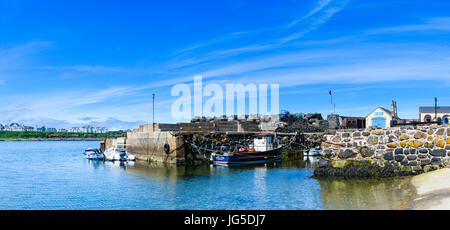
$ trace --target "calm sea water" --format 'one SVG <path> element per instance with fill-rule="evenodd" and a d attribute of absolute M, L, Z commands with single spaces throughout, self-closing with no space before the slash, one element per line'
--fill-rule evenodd
<path fill-rule="evenodd" d="M 409 179 L 333 181 L 311 179 L 313 163 L 306 161 L 289 162 L 280 164 L 230 168 L 209 166 L 192 168 L 151 165 L 139 162 L 124 164 L 109 162 L 97 162 L 84 159 L 83 150 L 89 147 L 98 148 L 99 142 L 0 142 L 0 209 L 83 209 L 139 209 L 225 209 L 395 209 L 404 207 L 405 201 L 413 192 L 409 185 Z"/>

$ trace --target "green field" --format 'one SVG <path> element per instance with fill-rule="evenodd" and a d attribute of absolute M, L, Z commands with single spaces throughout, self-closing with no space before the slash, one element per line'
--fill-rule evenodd
<path fill-rule="evenodd" d="M 21 139 L 44 138 L 102 138 L 123 137 L 126 135 L 126 131 L 112 131 L 104 134 L 96 133 L 81 133 L 59 132 L 48 132 L 26 131 L 22 132 L 16 131 L 0 131 L 0 139 Z"/>

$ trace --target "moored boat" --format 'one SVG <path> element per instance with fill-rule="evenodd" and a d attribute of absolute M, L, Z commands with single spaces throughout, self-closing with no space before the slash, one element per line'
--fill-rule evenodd
<path fill-rule="evenodd" d="M 248 150 L 244 151 L 243 148 L 234 148 L 234 150 L 223 151 L 213 153 L 211 156 L 211 159 L 214 165 L 225 165 L 223 166 L 246 164 L 254 164 L 276 162 L 281 161 L 281 153 L 282 147 L 274 148 L 272 141 L 273 135 L 269 134 L 260 134 L 254 136 L 254 145 L 250 146 Z"/>
<path fill-rule="evenodd" d="M 103 154 L 100 150 L 96 149 L 89 148 L 85 150 L 84 153 L 86 159 L 95 160 L 102 160 L 104 159 L 104 155 Z"/>
<path fill-rule="evenodd" d="M 126 154 L 127 156 L 125 149 L 121 148 L 109 148 L 105 150 L 104 155 L 106 160 L 115 161 L 125 161 L 126 159 Z"/>
<path fill-rule="evenodd" d="M 306 157 L 310 157 L 321 156 L 321 154 L 320 150 L 316 149 L 311 149 L 307 151 L 306 151 L 304 155 Z"/>
<path fill-rule="evenodd" d="M 135 161 L 135 155 L 129 153 L 124 149 L 126 148 L 116 147 L 112 147 L 114 148 L 109 148 L 105 150 L 104 155 L 106 160 L 115 161 Z"/>

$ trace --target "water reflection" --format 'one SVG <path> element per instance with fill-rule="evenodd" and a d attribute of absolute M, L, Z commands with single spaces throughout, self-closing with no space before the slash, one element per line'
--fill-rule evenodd
<path fill-rule="evenodd" d="M 403 178 L 366 179 L 356 180 L 319 180 L 321 189 L 322 201 L 324 209 L 380 209 L 384 210 L 401 209 L 405 209 L 407 206 L 407 200 L 415 193 L 410 183 L 411 177 L 405 177 Z"/>
<path fill-rule="evenodd" d="M 164 192 L 165 203 L 159 205 L 173 209 L 184 209 L 188 207 L 192 209 L 215 209 L 219 208 L 248 209 L 259 207 L 266 209 L 330 209 L 334 210 L 345 209 L 402 209 L 407 207 L 407 201 L 414 193 L 409 177 L 401 178 L 353 180 L 316 180 L 312 178 L 312 169 L 316 167 L 319 157 L 305 157 L 304 160 L 291 161 L 257 165 L 248 165 L 228 167 L 208 165 L 195 167 L 178 166 L 167 164 L 143 162 L 139 161 L 133 162 L 88 161 L 89 167 L 96 169 L 107 168 L 125 170 L 127 174 L 137 176 L 152 184 L 164 189 L 164 191 L 147 191 L 151 192 Z M 211 196 L 222 199 L 221 204 L 211 203 Z M 182 200 L 191 200 L 189 206 Z M 275 200 L 278 206 L 271 206 Z"/>
<path fill-rule="evenodd" d="M 248 171 L 255 171 L 255 175 L 261 173 L 261 177 L 267 169 L 270 169 L 282 167 L 297 167 L 300 162 L 291 162 L 288 164 L 275 163 L 254 165 L 247 165 L 227 167 L 210 165 L 199 166 L 195 167 L 183 166 L 177 166 L 169 164 L 155 163 L 150 163 L 137 161 L 132 165 L 124 165 L 128 172 L 147 176 L 154 179 L 167 180 L 175 184 L 179 180 L 184 180 L 195 177 L 205 177 L 213 175 L 224 177 L 233 174 Z"/>
<path fill-rule="evenodd" d="M 304 167 L 307 168 L 313 168 L 317 165 L 319 160 L 320 160 L 320 157 L 314 156 L 305 156 L 303 160 L 304 164 Z"/>

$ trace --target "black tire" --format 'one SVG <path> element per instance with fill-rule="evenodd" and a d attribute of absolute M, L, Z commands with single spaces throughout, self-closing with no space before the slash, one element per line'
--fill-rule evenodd
<path fill-rule="evenodd" d="M 166 154 L 169 154 L 170 152 L 170 145 L 169 144 L 165 144 L 164 146 L 164 150 Z"/>

